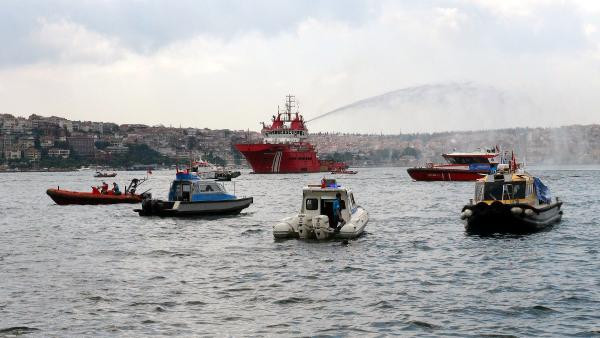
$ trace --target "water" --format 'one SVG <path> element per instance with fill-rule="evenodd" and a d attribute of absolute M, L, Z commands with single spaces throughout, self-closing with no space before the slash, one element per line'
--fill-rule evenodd
<path fill-rule="evenodd" d="M 600 170 L 531 170 L 565 201 L 563 223 L 547 231 L 525 236 L 483 237 L 467 235 L 459 219 L 460 207 L 472 197 L 474 183 L 412 182 L 402 168 L 360 169 L 359 174 L 338 179 L 341 184 L 353 188 L 358 202 L 371 213 L 366 235 L 345 244 L 341 242 L 274 241 L 270 226 L 298 210 L 302 185 L 320 180 L 320 174 L 292 175 L 242 175 L 236 185 L 237 194 L 253 195 L 255 203 L 239 217 L 194 219 L 142 218 L 131 210 L 138 205 L 89 206 L 56 206 L 44 193 L 50 186 L 86 190 L 96 181 L 90 172 L 1 174 L 0 247 L 0 335 L 22 333 L 43 336 L 103 335 L 232 335 L 236 336 L 377 335 L 383 334 L 452 336 L 489 335 L 545 336 L 600 335 Z M 155 197 L 164 197 L 173 172 L 155 172 L 149 184 Z M 136 173 L 120 172 L 117 178 L 122 183 Z"/>

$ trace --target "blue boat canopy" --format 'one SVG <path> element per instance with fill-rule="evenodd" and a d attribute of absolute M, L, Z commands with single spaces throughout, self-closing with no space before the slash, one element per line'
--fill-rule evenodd
<path fill-rule="evenodd" d="M 536 177 L 534 177 L 534 187 L 536 191 L 537 197 L 538 195 L 538 200 L 544 203 L 550 203 L 552 198 L 550 190 L 546 185 L 544 185 L 540 179 Z"/>
<path fill-rule="evenodd" d="M 473 164 L 469 164 L 469 170 L 472 171 L 490 171 L 493 166 L 491 164 L 487 163 L 471 163 Z"/>
<path fill-rule="evenodd" d="M 191 202 L 206 201 L 223 201 L 236 199 L 236 196 L 227 193 L 223 186 L 218 183 L 213 181 L 203 180 L 193 173 L 185 172 L 177 172 L 176 178 L 172 183 L 169 193 L 168 200 L 171 201 L 187 201 Z"/>

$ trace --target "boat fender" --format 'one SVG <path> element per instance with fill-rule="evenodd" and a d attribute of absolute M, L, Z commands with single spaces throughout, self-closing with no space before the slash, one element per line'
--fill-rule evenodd
<path fill-rule="evenodd" d="M 524 211 L 525 215 L 530 217 L 534 215 L 535 211 L 534 213 L 534 210 L 530 209 L 527 209 Z"/>
<path fill-rule="evenodd" d="M 461 219 L 463 219 L 463 220 L 472 216 L 472 210 L 468 209 L 464 210 L 461 214 Z"/>
<path fill-rule="evenodd" d="M 519 215 L 523 213 L 523 209 L 519 207 L 512 207 L 510 210 L 512 214 L 517 215 Z"/>

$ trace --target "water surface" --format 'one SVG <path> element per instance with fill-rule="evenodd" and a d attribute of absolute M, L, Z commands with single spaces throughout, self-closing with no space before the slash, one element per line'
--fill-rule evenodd
<path fill-rule="evenodd" d="M 525 236 L 480 237 L 467 235 L 459 218 L 460 209 L 473 195 L 474 183 L 412 182 L 403 168 L 359 169 L 359 174 L 339 177 L 340 184 L 354 188 L 356 200 L 370 212 L 370 221 L 363 236 L 346 244 L 339 241 L 325 242 L 290 240 L 274 241 L 271 230 L 273 223 L 298 211 L 302 186 L 320 180 L 320 174 L 288 175 L 243 175 L 236 181 L 236 194 L 254 196 L 255 203 L 238 217 L 191 219 L 141 218 L 131 210 L 139 205 L 90 206 L 56 206 L 45 194 L 46 188 L 58 185 L 65 189 L 85 190 L 101 181 L 92 177 L 93 172 L 0 174 L 0 282 L 0 334 L 28 333 L 41 336 L 88 335 L 232 335 L 236 336 L 309 335 L 378 335 L 383 334 L 457 336 L 486 335 L 547 336 L 588 336 L 600 333 L 600 182 L 600 170 L 531 169 L 564 201 L 564 222 L 547 231 Z M 173 172 L 155 172 L 145 187 L 151 188 L 155 197 L 165 197 Z M 144 173 L 120 172 L 117 178 L 121 185 L 128 179 Z"/>

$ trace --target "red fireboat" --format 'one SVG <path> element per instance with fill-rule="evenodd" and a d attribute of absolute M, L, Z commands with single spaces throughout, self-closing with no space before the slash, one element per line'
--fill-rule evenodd
<path fill-rule="evenodd" d="M 484 151 L 468 152 L 456 152 L 441 154 L 448 163 L 442 164 L 427 163 L 426 167 L 417 167 L 406 169 L 411 178 L 417 181 L 474 181 L 496 170 L 499 163 L 500 152 L 498 146 Z"/>
<path fill-rule="evenodd" d="M 271 125 L 263 125 L 261 132 L 263 136 L 262 143 L 246 144 L 235 144 L 236 149 L 243 154 L 255 173 L 303 173 L 328 172 L 347 169 L 346 163 L 319 159 L 314 146 L 307 141 L 308 133 L 303 116 L 297 110 L 293 114 L 292 110 L 295 106 L 295 97 L 291 95 L 286 96 L 285 110 L 273 116 Z"/>

